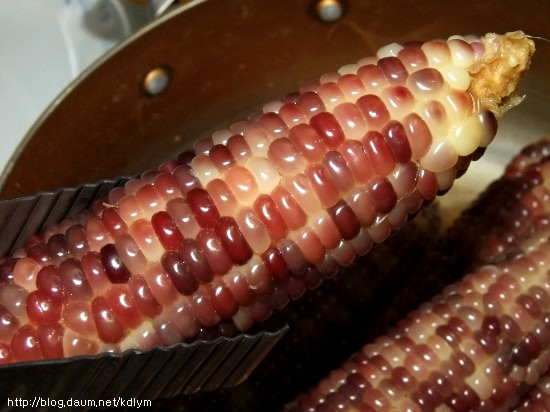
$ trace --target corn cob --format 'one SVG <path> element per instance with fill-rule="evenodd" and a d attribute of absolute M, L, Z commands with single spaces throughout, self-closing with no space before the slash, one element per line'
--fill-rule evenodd
<path fill-rule="evenodd" d="M 531 389 L 521 402 L 511 411 L 515 412 L 546 412 L 550 410 L 550 373 L 546 373 Z"/>
<path fill-rule="evenodd" d="M 504 411 L 516 403 L 519 395 L 527 386 L 536 384 L 550 366 L 550 282 L 550 140 L 546 140 L 525 150 L 511 162 L 502 181 L 520 181 L 516 191 L 510 194 L 514 209 L 524 216 L 520 224 L 516 221 L 492 239 L 501 238 L 500 248 L 494 249 L 490 241 L 479 259 L 491 263 L 480 266 L 461 281 L 445 289 L 443 293 L 411 314 L 387 335 L 364 347 L 338 370 L 333 372 L 317 386 L 289 407 L 290 411 L 441 411 Z"/>
<path fill-rule="evenodd" d="M 426 202 L 451 186 L 457 174 L 464 171 L 470 159 L 491 142 L 496 132 L 496 121 L 506 108 L 517 103 L 513 93 L 534 49 L 533 43 L 518 31 L 502 36 L 489 34 L 482 38 L 454 36 L 447 41 L 389 45 L 379 50 L 376 57 L 366 58 L 328 75 L 279 101 L 266 104 L 263 111 L 195 143 L 193 151 L 182 152 L 178 157 L 110 192 L 106 200 L 94 204 L 88 212 L 46 229 L 0 265 L 0 363 L 55 358 L 161 345 L 247 330 L 254 323 L 266 319 L 274 309 L 279 309 L 349 263 L 389 236 Z"/>

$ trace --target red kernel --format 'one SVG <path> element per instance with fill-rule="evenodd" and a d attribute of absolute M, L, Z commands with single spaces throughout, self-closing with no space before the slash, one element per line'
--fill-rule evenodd
<path fill-rule="evenodd" d="M 315 130 L 329 148 L 336 148 L 340 146 L 346 138 L 340 125 L 334 115 L 328 112 L 323 112 L 313 116 L 310 120 L 310 124 Z"/>
<path fill-rule="evenodd" d="M 48 324 L 39 326 L 37 330 L 37 337 L 45 359 L 56 359 L 63 358 L 64 354 L 63 349 L 63 341 L 64 331 L 62 326 L 58 324 Z"/>
<path fill-rule="evenodd" d="M 43 355 L 35 328 L 30 325 L 24 325 L 17 331 L 11 341 L 11 352 L 16 361 L 29 361 L 42 359 Z"/>
<path fill-rule="evenodd" d="M 201 227 L 213 228 L 220 216 L 218 211 L 207 191 L 201 188 L 194 188 L 187 193 L 187 202 L 192 211 L 195 216 L 197 221 Z"/>
<path fill-rule="evenodd" d="M 27 298 L 26 305 L 27 315 L 32 322 L 36 324 L 43 324 L 56 322 L 60 320 L 61 316 L 61 303 L 53 299 L 43 292 L 38 290 L 30 292 Z"/>
<path fill-rule="evenodd" d="M 164 211 L 162 211 L 153 215 L 151 219 L 151 223 L 163 247 L 168 250 L 177 250 L 183 242 L 184 238 L 177 226 L 168 213 Z"/>
<path fill-rule="evenodd" d="M 121 324 L 107 305 L 105 298 L 101 297 L 97 297 L 92 302 L 92 313 L 98 332 L 100 339 L 107 343 L 119 343 L 125 336 L 124 330 Z"/>

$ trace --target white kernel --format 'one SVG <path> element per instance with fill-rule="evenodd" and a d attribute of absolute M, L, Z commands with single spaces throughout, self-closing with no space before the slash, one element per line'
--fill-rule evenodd
<path fill-rule="evenodd" d="M 403 49 L 403 46 L 397 43 L 392 43 L 382 47 L 378 50 L 376 54 L 378 58 L 391 57 L 397 57 L 398 52 Z"/>
<path fill-rule="evenodd" d="M 356 74 L 358 69 L 358 65 L 354 64 L 348 64 L 343 66 L 338 69 L 338 74 L 342 76 L 348 74 Z"/>
<path fill-rule="evenodd" d="M 222 129 L 213 133 L 212 138 L 214 145 L 221 144 L 225 145 L 228 139 L 234 134 L 231 130 L 227 129 Z"/>
<path fill-rule="evenodd" d="M 448 43 L 454 65 L 463 68 L 467 68 L 473 64 L 475 57 L 473 49 L 470 45 L 463 42 L 458 39 L 450 39 Z"/>
<path fill-rule="evenodd" d="M 472 116 L 451 126 L 447 136 L 447 140 L 452 146 L 457 153 L 461 156 L 467 156 L 476 150 L 480 144 L 483 130 L 478 118 L 474 116 Z"/>
<path fill-rule="evenodd" d="M 377 64 L 378 58 L 373 56 L 367 56 L 369 57 L 364 57 L 360 59 L 357 63 L 357 64 L 359 67 L 367 65 L 373 65 Z"/>
<path fill-rule="evenodd" d="M 268 113 L 272 112 L 277 114 L 281 107 L 284 103 L 280 100 L 276 100 L 266 103 L 263 107 L 263 111 L 264 113 Z"/>
<path fill-rule="evenodd" d="M 466 41 L 464 37 L 460 35 L 454 35 L 450 36 L 447 40 L 448 41 L 455 40 L 459 40 Z"/>
<path fill-rule="evenodd" d="M 481 371 L 476 371 L 476 372 L 467 377 L 464 382 L 475 392 L 480 399 L 484 400 L 489 399 L 493 391 L 493 387 L 491 379 L 487 374 Z"/>
<path fill-rule="evenodd" d="M 270 142 L 270 139 L 266 132 L 258 126 L 253 125 L 244 130 L 243 135 L 247 143 L 255 156 L 267 157 L 267 154 Z"/>
<path fill-rule="evenodd" d="M 134 334 L 130 334 L 122 340 L 119 344 L 120 345 L 120 349 L 122 352 L 127 350 L 130 349 L 134 349 L 138 347 L 138 343 L 134 337 L 135 336 Z"/>
<path fill-rule="evenodd" d="M 251 172 L 257 183 L 260 193 L 268 194 L 280 183 L 281 176 L 273 165 L 271 161 L 264 157 L 253 156 L 247 160 L 245 167 Z"/>
<path fill-rule="evenodd" d="M 470 84 L 470 77 L 468 73 L 465 69 L 459 67 L 453 66 L 447 66 L 443 68 L 442 67 L 441 72 L 445 80 L 449 85 L 450 87 L 461 90 L 467 90 Z"/>
<path fill-rule="evenodd" d="M 219 173 L 209 156 L 202 154 L 195 156 L 191 162 L 191 167 L 195 173 L 196 176 L 204 188 L 212 180 L 220 177 Z"/>
<path fill-rule="evenodd" d="M 452 63 L 452 60 L 449 49 L 446 43 L 437 41 L 430 41 L 423 44 L 421 48 L 425 55 L 429 63 L 430 67 L 439 67 L 447 65 Z"/>
<path fill-rule="evenodd" d="M 253 325 L 254 321 L 250 307 L 245 307 L 241 306 L 233 317 L 233 321 L 239 331 L 243 332 L 249 329 Z"/>
<path fill-rule="evenodd" d="M 418 114 L 427 125 L 434 139 L 441 138 L 447 135 L 449 126 L 449 122 L 444 105 L 439 101 L 432 100 L 428 101 L 417 101 L 413 111 Z"/>
<path fill-rule="evenodd" d="M 447 139 L 435 139 L 432 143 L 427 153 L 420 159 L 420 163 L 423 168 L 436 173 L 450 169 L 455 165 L 458 159 L 458 155 L 457 153 L 451 144 Z"/>
<path fill-rule="evenodd" d="M 320 78 L 319 81 L 320 84 L 329 83 L 336 83 L 339 78 L 341 77 L 339 73 L 333 72 L 323 74 Z"/>

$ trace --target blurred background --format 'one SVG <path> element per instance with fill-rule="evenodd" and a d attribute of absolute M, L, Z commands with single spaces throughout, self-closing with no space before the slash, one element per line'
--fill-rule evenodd
<path fill-rule="evenodd" d="M 28 0 L 22 1 L 0 0 L 0 123 L 2 127 L 0 134 L 0 174 L 23 137 L 38 117 L 69 83 L 79 75 L 95 60 L 153 18 L 149 4 L 116 0 Z"/>

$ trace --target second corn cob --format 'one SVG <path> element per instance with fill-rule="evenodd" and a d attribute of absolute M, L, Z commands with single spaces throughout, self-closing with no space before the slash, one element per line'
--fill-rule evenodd
<path fill-rule="evenodd" d="M 200 141 L 189 151 L 111 192 L 107 199 L 73 220 L 65 221 L 28 240 L 24 248 L 0 264 L 0 362 L 63 357 L 154 346 L 245 330 L 317 284 L 368 251 L 374 243 L 382 242 L 425 202 L 449 188 L 479 148 L 487 146 L 496 134 L 496 120 L 507 107 L 516 103 L 512 95 L 535 47 L 521 32 L 501 36 L 453 37 L 446 41 L 390 45 L 379 50 L 376 57 L 367 58 L 332 73 L 277 102 L 267 103 L 262 112 Z"/>
<path fill-rule="evenodd" d="M 289 410 L 312 411 L 358 410 L 365 411 L 504 411 L 513 406 L 526 388 L 537 383 L 550 367 L 549 301 L 550 239 L 550 139 L 529 147 L 512 161 L 501 181 L 516 188 L 508 194 L 512 214 L 524 216 L 521 222 L 513 221 L 498 234 L 489 237 L 498 243 L 490 242 L 479 253 L 479 261 L 484 262 L 460 282 L 446 288 L 444 292 L 412 313 L 385 336 L 366 346 L 339 369 L 333 372 L 292 406 Z M 544 388 L 544 377 L 539 388 L 532 388 L 535 398 Z M 540 408 L 541 402 L 526 401 L 523 406 L 536 405 Z"/>
<path fill-rule="evenodd" d="M 547 412 L 550 408 L 550 373 L 547 373 L 537 382 L 515 408 L 510 410 L 514 412 Z"/>

